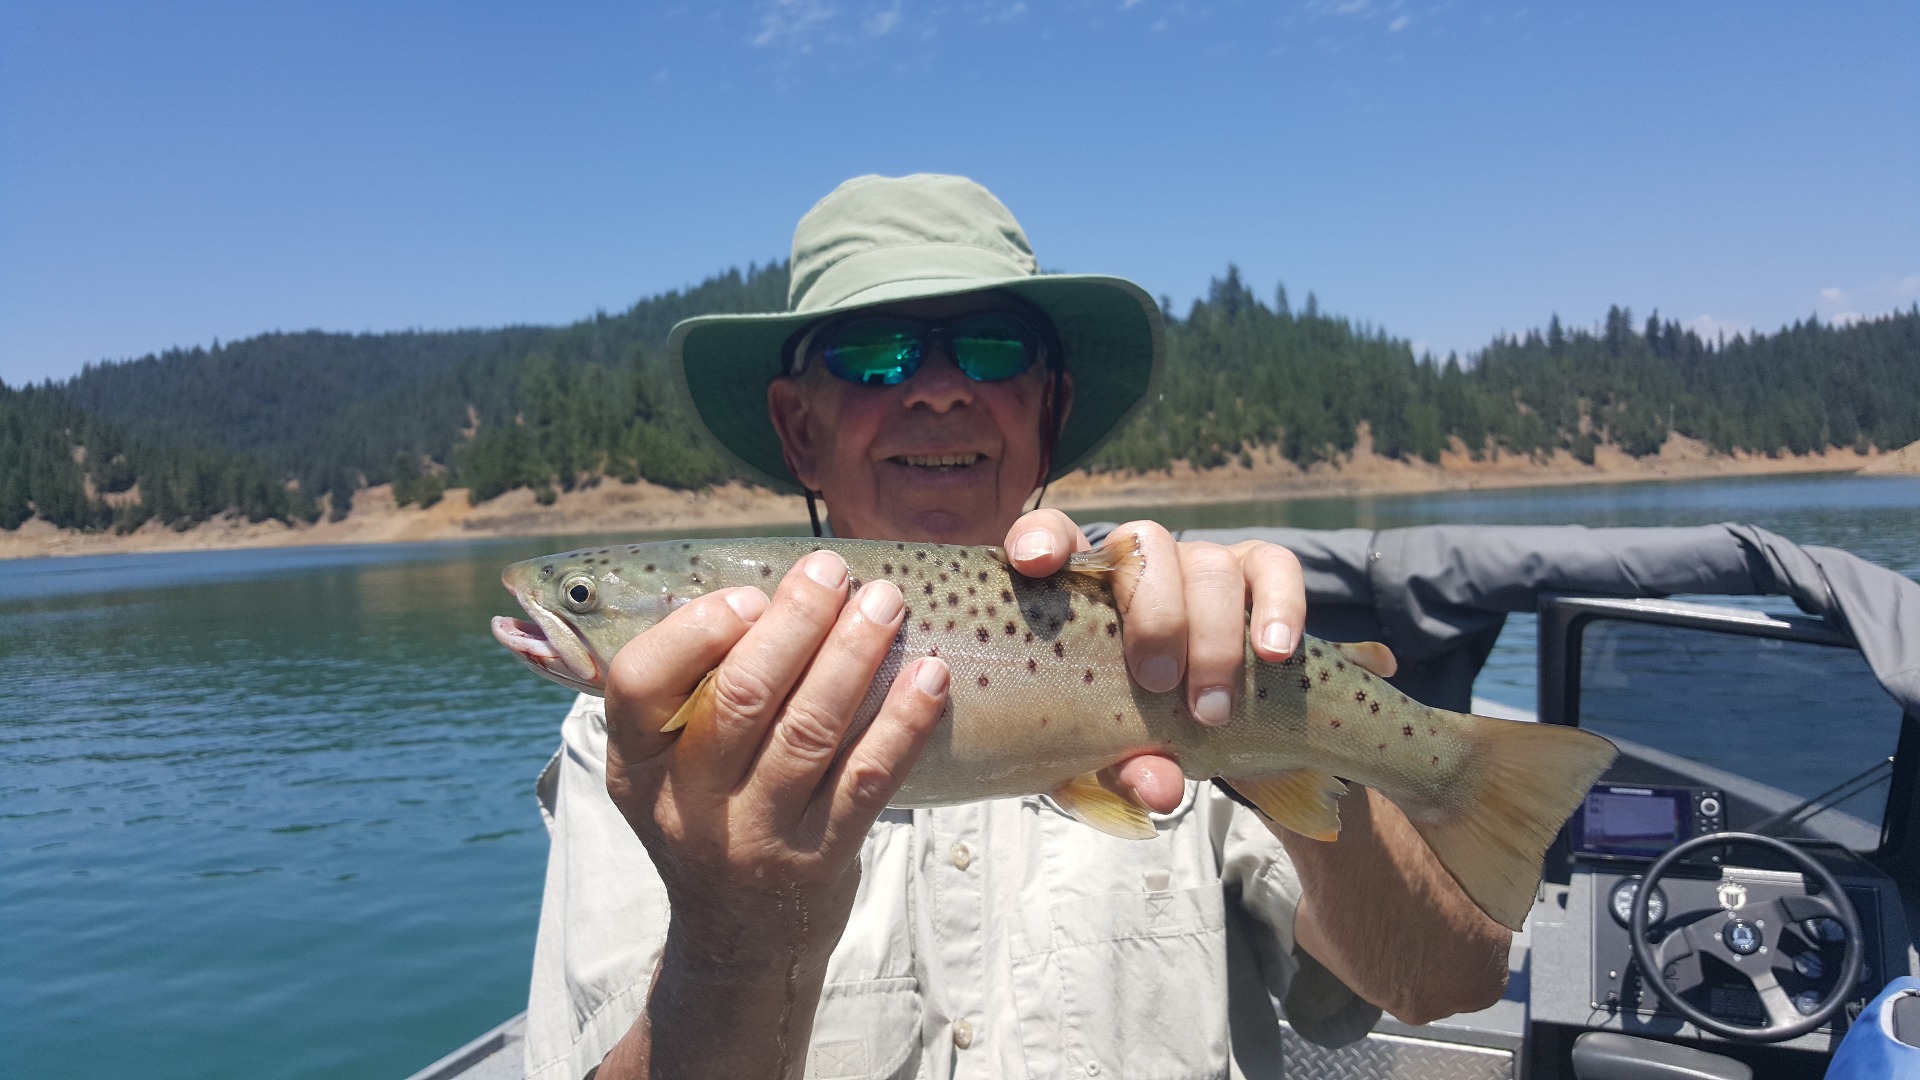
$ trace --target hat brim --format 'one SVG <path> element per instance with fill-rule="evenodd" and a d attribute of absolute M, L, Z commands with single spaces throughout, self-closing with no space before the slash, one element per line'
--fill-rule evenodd
<path fill-rule="evenodd" d="M 1002 289 L 1042 309 L 1054 323 L 1074 386 L 1072 407 L 1057 445 L 1048 481 L 1075 470 L 1147 399 L 1164 361 L 1164 324 L 1157 305 L 1140 287 L 1125 279 L 1095 275 L 1042 275 L 989 279 L 899 280 L 859 293 L 828 309 L 796 313 L 707 315 L 684 320 L 673 328 L 669 340 L 670 365 L 679 394 L 740 470 L 767 487 L 793 494 L 802 490 L 789 473 L 767 411 L 766 388 L 781 372 L 782 349 L 795 332 L 822 318 L 880 304 Z"/>

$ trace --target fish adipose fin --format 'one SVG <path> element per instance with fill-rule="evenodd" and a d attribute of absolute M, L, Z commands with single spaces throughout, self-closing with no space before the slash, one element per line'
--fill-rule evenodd
<path fill-rule="evenodd" d="M 701 708 L 710 708 L 710 700 L 713 693 L 712 687 L 717 669 L 709 672 L 702 678 L 682 705 L 660 730 L 662 734 L 676 731 L 686 726 L 690 718 Z"/>
<path fill-rule="evenodd" d="M 1136 582 L 1145 568 L 1145 555 L 1141 549 L 1138 536 L 1132 531 L 1116 530 L 1105 539 L 1099 547 L 1070 554 L 1064 568 L 1065 572 L 1083 574 L 1106 581 L 1115 575 L 1124 575 Z"/>
<path fill-rule="evenodd" d="M 1095 773 L 1087 773 L 1065 782 L 1050 793 L 1055 803 L 1077 820 L 1109 835 L 1124 839 L 1152 839 L 1157 833 L 1147 811 L 1102 784 Z"/>
<path fill-rule="evenodd" d="M 1397 673 L 1397 660 L 1387 646 L 1377 642 L 1368 641 L 1352 643 L 1329 643 L 1348 661 L 1381 678 L 1391 678 Z"/>
<path fill-rule="evenodd" d="M 1297 769 L 1269 777 L 1257 779 L 1226 779 L 1227 784 L 1271 820 L 1298 834 L 1320 841 L 1335 841 L 1340 830 L 1338 799 L 1348 790 L 1345 783 L 1325 771 L 1313 769 Z"/>
<path fill-rule="evenodd" d="M 1532 907 L 1540 882 L 1544 853 L 1563 824 L 1618 753 L 1613 744 L 1598 735 L 1572 727 L 1465 716 L 1467 737 L 1477 744 L 1477 781 L 1452 808 L 1405 807 L 1410 821 L 1463 891 L 1488 915 L 1509 929 L 1520 930 Z"/>

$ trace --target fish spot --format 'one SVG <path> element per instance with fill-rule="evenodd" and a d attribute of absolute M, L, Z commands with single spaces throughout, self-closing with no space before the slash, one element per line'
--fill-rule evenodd
<path fill-rule="evenodd" d="M 897 550 L 904 551 L 905 547 L 904 543 L 896 543 Z"/>
<path fill-rule="evenodd" d="M 958 594 L 954 592 L 948 592 L 946 595 L 946 602 L 950 605 L 957 605 L 959 598 Z"/>
<path fill-rule="evenodd" d="M 1303 675 L 1299 679 L 1300 688 L 1304 691 L 1309 691 L 1312 687 L 1312 680 L 1308 677 Z"/>
<path fill-rule="evenodd" d="M 990 604 L 986 606 L 986 613 L 988 617 L 997 617 L 997 605 Z"/>
<path fill-rule="evenodd" d="M 1402 729 L 1403 737 L 1410 738 L 1414 737 L 1414 729 L 1409 725 L 1405 725 Z"/>
<path fill-rule="evenodd" d="M 978 572 L 977 579 L 979 582 L 984 583 L 988 580 L 988 575 L 985 570 Z"/>
<path fill-rule="evenodd" d="M 1311 647 L 1309 651 L 1314 658 L 1320 658 L 1324 656 L 1323 650 L 1316 646 L 1315 647 Z"/>
<path fill-rule="evenodd" d="M 647 563 L 644 568 L 644 572 L 651 573 L 656 572 L 656 564 L 652 563 Z M 552 570 L 549 566 L 548 571 Z"/>
<path fill-rule="evenodd" d="M 1331 673 L 1328 669 L 1322 669 L 1319 673 L 1319 681 L 1325 683 L 1329 681 Z"/>
<path fill-rule="evenodd" d="M 1371 683 L 1371 675 L 1363 670 L 1361 673 L 1361 677 L 1364 683 L 1365 682 Z"/>
<path fill-rule="evenodd" d="M 1009 621 L 1004 624 L 1004 631 L 1007 636 L 1014 636 L 1019 632 L 1015 622 Z"/>
<path fill-rule="evenodd" d="M 990 639 L 990 632 L 983 626 L 976 628 L 976 635 L 978 640 L 984 643 Z"/>
<path fill-rule="evenodd" d="M 883 573 L 886 575 L 892 575 L 894 572 L 893 564 L 889 562 L 883 564 Z"/>
<path fill-rule="evenodd" d="M 923 632 L 931 632 L 932 628 L 931 620 L 922 620 L 920 623 L 920 630 Z"/>
<path fill-rule="evenodd" d="M 1354 700 L 1357 702 L 1365 702 L 1366 698 L 1366 691 L 1356 691 L 1354 695 Z"/>
<path fill-rule="evenodd" d="M 1385 750 L 1388 744 L 1384 743 L 1378 743 L 1376 749 L 1379 750 Z"/>
<path fill-rule="evenodd" d="M 970 617 L 978 617 L 980 613 L 978 605 L 969 605 L 967 612 Z"/>
<path fill-rule="evenodd" d="M 688 551 L 692 550 L 693 545 L 690 543 L 682 543 L 682 549 Z"/>
<path fill-rule="evenodd" d="M 953 572 L 958 573 L 962 570 L 957 560 L 949 563 L 950 568 Z"/>
<path fill-rule="evenodd" d="M 760 567 L 760 573 L 763 578 L 772 576 L 772 569 L 769 565 L 763 564 Z"/>
<path fill-rule="evenodd" d="M 1012 603 L 1014 598 L 1010 590 L 1006 589 L 1002 589 L 1000 593 L 1000 598 L 1003 603 Z"/>
<path fill-rule="evenodd" d="M 1026 631 L 1024 638 L 1024 642 L 1030 644 L 1034 641 L 1035 636 L 1032 631 Z"/>
<path fill-rule="evenodd" d="M 1330 727 L 1333 729 L 1340 729 L 1342 722 L 1339 718 L 1330 719 Z"/>
<path fill-rule="evenodd" d="M 1044 727 L 1050 723 L 1050 717 L 1048 717 L 1043 715 L 1039 720 L 1039 726 Z"/>
<path fill-rule="evenodd" d="M 949 582 L 949 575 L 944 572 L 939 573 L 939 580 L 943 583 Z"/>
<path fill-rule="evenodd" d="M 1123 722 L 1123 716 L 1120 712 L 1113 715 L 1113 721 L 1115 724 L 1119 724 Z"/>
<path fill-rule="evenodd" d="M 945 630 L 950 633 L 956 629 L 956 620 L 952 619 L 948 619 L 945 624 Z"/>
<path fill-rule="evenodd" d="M 1439 760 L 1437 756 L 1430 757 L 1430 764 L 1437 765 Z"/>
<path fill-rule="evenodd" d="M 1064 643 L 1056 641 L 1053 646 L 1053 650 L 1056 657 L 1064 657 Z"/>
<path fill-rule="evenodd" d="M 1347 670 L 1344 661 L 1337 661 L 1335 666 L 1337 670 L 1342 671 Z"/>
<path fill-rule="evenodd" d="M 1256 695 L 1259 700 L 1266 700 L 1268 696 L 1268 688 L 1263 686 L 1257 688 Z"/>
<path fill-rule="evenodd" d="M 1037 661 L 1030 657 L 1027 661 L 1027 669 L 1030 673 L 1037 671 Z"/>
<path fill-rule="evenodd" d="M 984 673 L 978 676 L 977 683 L 978 686 L 984 688 L 988 686 L 990 681 L 987 675 Z"/>
<path fill-rule="evenodd" d="M 1071 608 L 1070 607 L 1066 615 L 1066 621 L 1071 622 L 1077 620 L 1077 611 Z M 1058 619 L 1054 620 L 1056 625 L 1058 625 Z"/>
<path fill-rule="evenodd" d="M 1118 633 L 1118 627 L 1116 622 L 1108 622 L 1105 627 L 1106 634 L 1110 637 L 1115 637 Z"/>
<path fill-rule="evenodd" d="M 1437 736 L 1437 728 L 1429 726 L 1428 730 L 1429 736 Z"/>
<path fill-rule="evenodd" d="M 551 575 L 554 569 L 553 565 L 550 564 L 543 566 L 542 571 L 543 575 Z M 652 565 L 649 565 L 648 570 L 652 569 Z"/>
<path fill-rule="evenodd" d="M 977 596 L 977 587 L 970 585 L 967 588 L 967 592 L 969 596 Z"/>
<path fill-rule="evenodd" d="M 925 551 L 915 551 L 915 556 L 916 560 L 923 561 L 927 558 Z"/>
<path fill-rule="evenodd" d="M 1090 684 L 1094 681 L 1094 674 L 1093 669 L 1089 668 L 1085 670 L 1083 677 L 1083 682 Z"/>
<path fill-rule="evenodd" d="M 930 647 L 928 655 L 932 657 L 938 657 L 939 655 L 937 644 L 936 646 Z"/>
<path fill-rule="evenodd" d="M 931 596 L 933 593 L 933 587 L 930 582 L 923 585 L 923 595 Z"/>
<path fill-rule="evenodd" d="M 700 558 L 698 554 L 690 556 L 689 561 L 689 565 L 698 565 L 700 561 Z"/>

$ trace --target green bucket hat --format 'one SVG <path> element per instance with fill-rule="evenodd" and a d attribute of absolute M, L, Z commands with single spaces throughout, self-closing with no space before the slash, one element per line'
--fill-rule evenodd
<path fill-rule="evenodd" d="M 964 177 L 922 174 L 896 178 L 867 175 L 847 181 L 818 202 L 799 222 L 792 244 L 789 312 L 700 316 L 677 323 L 668 339 L 675 381 L 696 415 L 743 471 L 776 491 L 801 492 L 789 473 L 766 407 L 766 386 L 782 372 L 784 348 L 797 333 L 823 318 L 866 306 L 1000 289 L 1040 308 L 1053 322 L 1074 386 L 1072 409 L 1056 446 L 1049 482 L 1079 466 L 1146 396 L 1164 360 L 1164 324 L 1158 307 L 1140 286 L 1115 276 L 1040 274 L 1028 240 L 1012 214 L 984 187 Z"/>

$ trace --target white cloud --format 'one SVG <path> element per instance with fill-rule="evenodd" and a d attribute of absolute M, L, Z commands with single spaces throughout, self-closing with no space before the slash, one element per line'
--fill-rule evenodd
<path fill-rule="evenodd" d="M 1703 313 L 1683 322 L 1683 326 L 1695 332 L 1702 340 L 1712 342 L 1723 336 L 1728 339 L 1738 336 L 1750 336 L 1754 331 L 1751 324 L 1729 320 L 1725 320 L 1708 313 Z"/>
<path fill-rule="evenodd" d="M 1818 289 L 1815 309 L 1821 317 L 1843 325 L 1906 308 L 1920 300 L 1920 273 L 1848 286 L 1829 286 Z"/>
<path fill-rule="evenodd" d="M 899 26 L 902 20 L 901 7 L 897 3 L 892 7 L 876 12 L 863 22 L 863 28 L 870 37 L 881 37 L 891 32 Z"/>
<path fill-rule="evenodd" d="M 1144 0 L 1122 0 L 1121 9 L 1128 10 L 1140 4 Z"/>
<path fill-rule="evenodd" d="M 1410 23 L 1410 17 L 1404 14 L 1392 20 L 1388 25 L 1386 29 L 1390 32 L 1398 32 L 1406 28 Z"/>
<path fill-rule="evenodd" d="M 787 45 L 802 51 L 810 50 L 812 37 L 838 14 L 836 9 L 819 0 L 773 0 L 762 14 L 760 30 L 751 41 L 756 46 Z"/>

